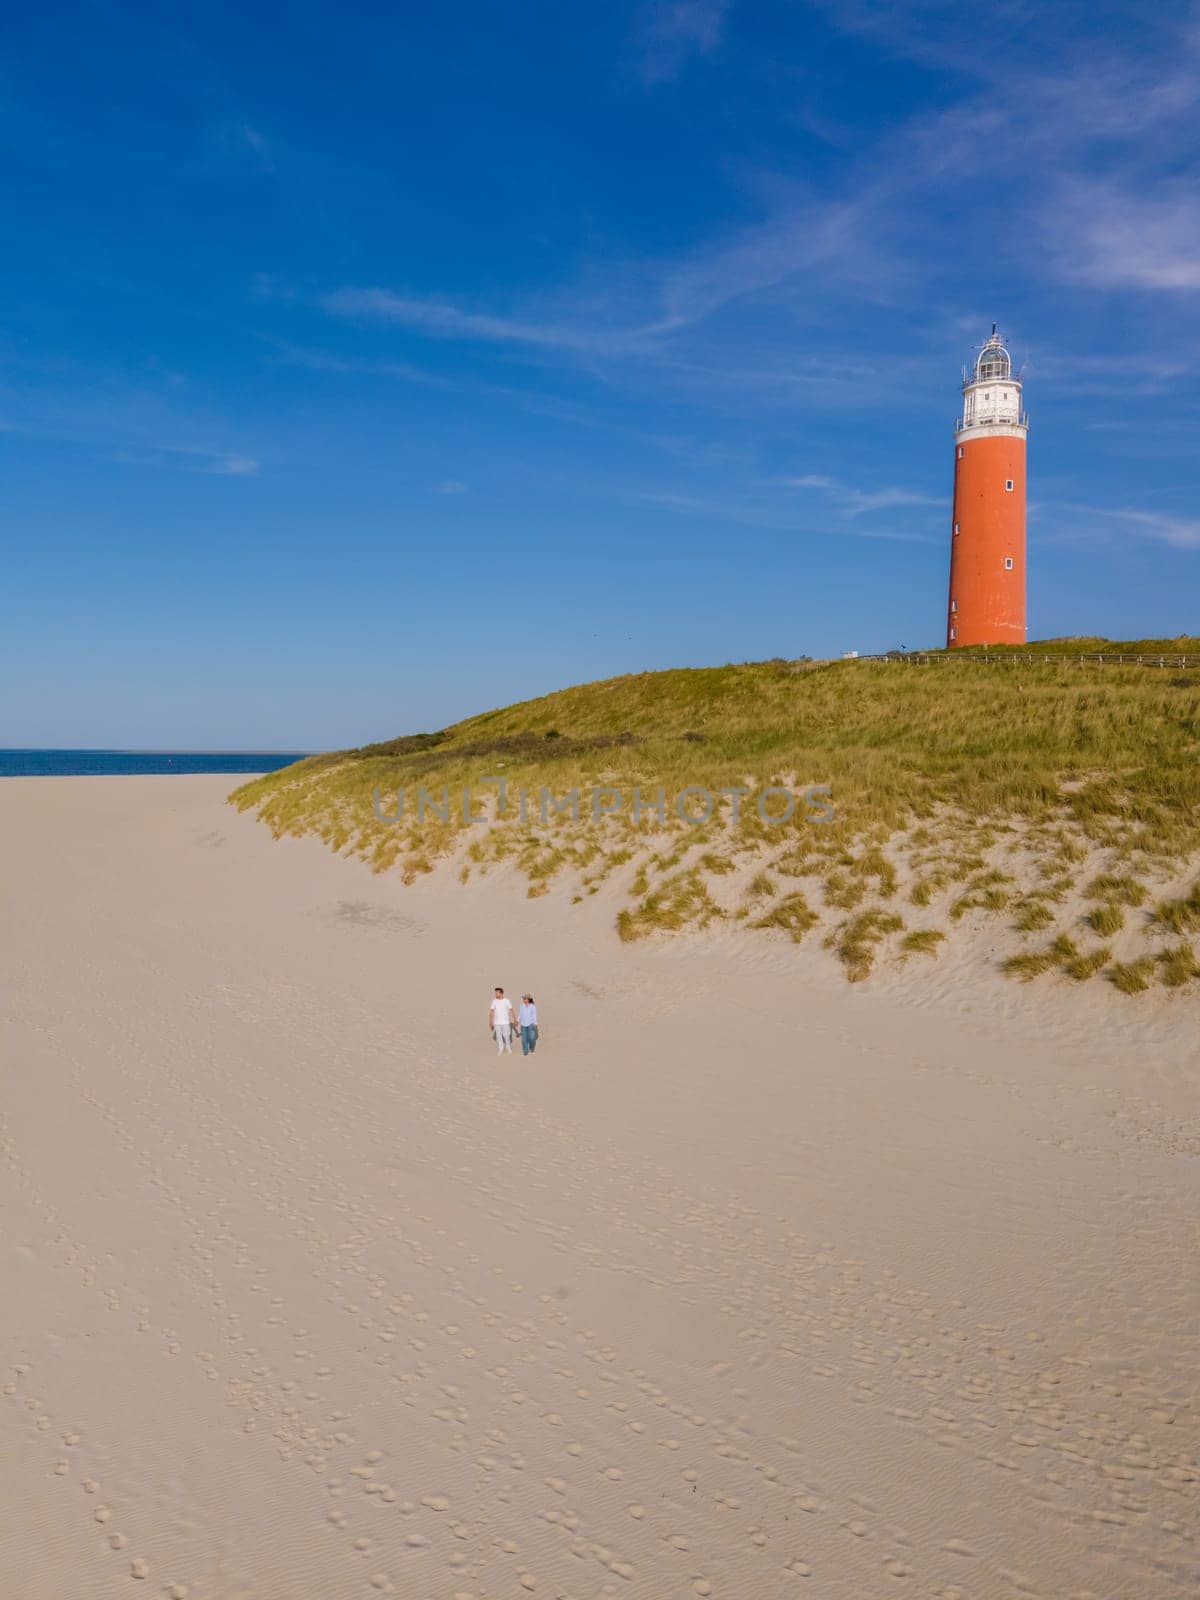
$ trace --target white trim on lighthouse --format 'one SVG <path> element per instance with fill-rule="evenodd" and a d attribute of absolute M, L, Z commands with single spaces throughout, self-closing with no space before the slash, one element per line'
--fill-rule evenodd
<path fill-rule="evenodd" d="M 1028 422 L 1017 424 L 992 424 L 964 427 L 960 418 L 959 425 L 955 435 L 956 442 L 960 445 L 971 440 L 990 437 L 1008 437 L 1026 439 L 1028 434 Z"/>
<path fill-rule="evenodd" d="M 994 330 L 983 346 L 970 374 L 964 373 L 962 414 L 955 424 L 955 440 L 960 446 L 969 439 L 988 437 L 1012 437 L 1026 439 L 1028 431 L 1028 420 L 1022 409 L 1022 384 L 1019 375 L 1013 375 L 1011 359 L 998 333 Z"/>

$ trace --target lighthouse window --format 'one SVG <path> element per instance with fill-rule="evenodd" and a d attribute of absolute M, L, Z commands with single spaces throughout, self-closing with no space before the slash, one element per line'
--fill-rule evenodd
<path fill-rule="evenodd" d="M 960 524 L 956 521 L 953 526 L 953 531 L 954 535 L 958 535 L 960 532 Z"/>
<path fill-rule="evenodd" d="M 1007 492 L 1012 492 L 1014 488 L 1014 482 L 1011 478 L 1005 481 L 1005 488 Z"/>
<path fill-rule="evenodd" d="M 950 609 L 952 613 L 957 612 L 957 601 L 953 598 L 950 603 Z"/>
<path fill-rule="evenodd" d="M 964 451 L 961 445 L 957 449 L 957 457 L 962 459 Z"/>
<path fill-rule="evenodd" d="M 977 380 L 1007 380 L 1011 375 L 1011 361 L 1006 351 L 998 345 L 986 347 L 981 353 L 976 368 Z"/>
<path fill-rule="evenodd" d="M 955 640 L 957 636 L 957 632 L 956 628 L 951 627 L 949 636 L 951 640 Z"/>
<path fill-rule="evenodd" d="M 1013 560 L 1010 556 L 1009 558 L 1005 558 L 1004 564 L 1005 570 L 1012 570 L 1014 565 Z"/>

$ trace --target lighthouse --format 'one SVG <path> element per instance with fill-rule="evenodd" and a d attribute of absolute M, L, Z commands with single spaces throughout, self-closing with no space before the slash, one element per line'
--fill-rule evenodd
<path fill-rule="evenodd" d="M 995 325 L 970 370 L 964 370 L 962 413 L 955 428 L 955 463 L 947 634 L 948 648 L 1026 642 L 1026 446 L 1028 422 L 1022 407 L 1022 385 Z"/>

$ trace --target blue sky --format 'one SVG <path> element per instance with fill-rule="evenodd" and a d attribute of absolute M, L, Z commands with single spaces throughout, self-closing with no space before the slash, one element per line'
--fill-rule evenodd
<path fill-rule="evenodd" d="M 1025 369 L 1030 435 L 1030 623 L 1033 636 L 1199 632 L 1200 12 L 1188 5 L 712 0 L 552 4 L 145 6 L 108 0 L 10 15 L 0 76 L 3 183 L 0 318 L 0 483 L 3 535 L 0 744 L 309 748 L 387 737 L 574 682 L 641 668 L 939 643 L 944 610 L 952 447 L 961 363 L 997 320 Z"/>

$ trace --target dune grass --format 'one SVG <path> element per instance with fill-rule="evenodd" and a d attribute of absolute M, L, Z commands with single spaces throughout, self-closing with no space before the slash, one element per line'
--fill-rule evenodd
<path fill-rule="evenodd" d="M 1142 907 L 1147 897 L 1145 887 L 1127 874 L 1117 875 L 1100 875 L 1087 887 L 1085 894 L 1088 899 L 1098 899 L 1133 908 Z"/>
<path fill-rule="evenodd" d="M 798 942 L 806 931 L 820 921 L 819 917 L 811 909 L 802 893 L 791 893 L 776 903 L 769 911 L 752 922 L 751 926 L 760 929 L 778 929 L 789 934 L 793 942 Z"/>
<path fill-rule="evenodd" d="M 995 912 L 1002 910 L 1009 904 L 1011 892 L 1005 885 L 1011 883 L 1010 877 L 1001 871 L 994 869 L 988 872 L 977 875 L 968 882 L 965 893 L 955 900 L 950 907 L 949 916 L 956 921 L 972 910 L 981 910 Z"/>
<path fill-rule="evenodd" d="M 1009 957 L 1002 963 L 1002 971 L 1026 981 L 1062 966 L 1065 961 L 1078 959 L 1078 950 L 1067 936 L 1061 935 L 1048 945 L 1039 950 L 1028 950 Z"/>
<path fill-rule="evenodd" d="M 1011 909 L 1015 928 L 1032 933 L 1054 921 L 1047 907 L 1083 887 L 1077 880 L 1088 861 L 1095 930 L 1106 937 L 1119 908 L 1135 909 L 1200 855 L 1200 671 L 1039 662 L 998 666 L 939 658 L 924 666 L 894 661 L 770 662 L 638 674 L 576 687 L 473 717 L 452 727 L 307 759 L 240 787 L 231 803 L 255 811 L 277 836 L 315 833 L 331 847 L 412 882 L 452 855 L 475 876 L 507 863 L 537 896 L 564 880 L 582 897 L 609 885 L 624 903 L 613 910 L 623 939 L 704 926 L 737 911 L 746 926 L 798 936 L 816 919 L 842 929 L 834 943 L 859 953 L 842 961 L 850 975 L 881 939 L 883 909 L 901 898 L 922 907 L 942 902 L 950 922 Z M 802 802 L 786 824 L 763 818 L 756 803 L 768 786 L 796 790 L 827 784 L 836 811 L 831 822 L 814 821 Z M 1187 895 L 1158 901 L 1155 927 L 1180 938 L 1200 928 L 1200 883 Z M 673 803 L 687 787 L 748 790 L 737 802 L 721 796 L 707 821 L 693 796 L 693 819 L 681 820 Z M 467 784 L 486 825 L 463 818 L 460 795 Z"/>
<path fill-rule="evenodd" d="M 878 945 L 889 935 L 901 931 L 904 926 L 903 919 L 896 913 L 875 907 L 850 918 L 826 938 L 825 945 L 834 951 L 845 969 L 849 982 L 861 981 L 869 975 L 875 960 Z"/>
<path fill-rule="evenodd" d="M 1103 969 L 1111 959 L 1112 951 L 1108 946 L 1097 947 L 1083 953 L 1069 936 L 1061 934 L 1042 949 L 1022 952 L 1006 959 L 1002 965 L 1005 972 L 1026 981 L 1051 971 L 1057 971 L 1079 982 L 1085 981 Z"/>
<path fill-rule="evenodd" d="M 1096 933 L 1104 937 L 1113 936 L 1121 930 L 1125 922 L 1125 915 L 1121 906 L 1113 901 L 1091 910 L 1084 919 L 1088 926 Z"/>
<path fill-rule="evenodd" d="M 1167 948 L 1159 952 L 1157 958 L 1160 970 L 1160 979 L 1164 986 L 1172 988 L 1180 987 L 1200 976 L 1200 968 L 1193 947 L 1188 943 L 1182 941 L 1179 945 Z"/>
<path fill-rule="evenodd" d="M 1030 932 L 1037 931 L 1052 925 L 1055 919 L 1053 911 L 1042 899 L 1029 895 L 1019 905 L 1013 923 L 1014 928 L 1022 932 Z"/>
<path fill-rule="evenodd" d="M 1076 981 L 1085 981 L 1104 969 L 1111 959 L 1112 952 L 1109 946 L 1101 946 L 1084 953 L 1077 953 L 1072 957 L 1062 962 L 1062 969 L 1066 975 Z"/>
<path fill-rule="evenodd" d="M 663 884 L 633 907 L 623 909 L 618 915 L 617 930 L 622 940 L 629 942 L 646 937 L 655 932 L 674 932 L 688 925 L 703 927 L 724 914 L 708 892 L 698 872 L 679 874 L 666 880 Z"/>
<path fill-rule="evenodd" d="M 1155 907 L 1155 920 L 1163 927 L 1177 934 L 1200 930 L 1200 880 L 1197 881 L 1186 896 L 1161 902 Z"/>
<path fill-rule="evenodd" d="M 1123 993 L 1132 994 L 1143 992 L 1151 987 L 1155 973 L 1155 958 L 1146 954 L 1129 963 L 1113 962 L 1105 974 L 1109 981 Z"/>

